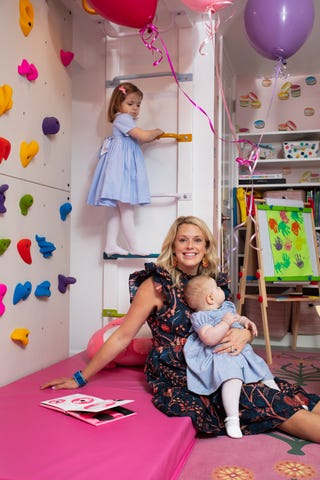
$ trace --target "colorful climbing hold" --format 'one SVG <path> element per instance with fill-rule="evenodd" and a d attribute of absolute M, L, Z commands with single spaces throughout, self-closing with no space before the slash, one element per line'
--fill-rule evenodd
<path fill-rule="evenodd" d="M 60 124 L 59 120 L 55 117 L 46 117 L 43 119 L 42 126 L 42 130 L 45 135 L 53 135 L 58 133 L 60 129 Z"/>
<path fill-rule="evenodd" d="M 34 64 L 29 64 L 29 62 L 25 59 L 24 58 L 19 66 L 18 64 L 18 72 L 21 76 L 25 76 L 29 81 L 33 81 L 37 79 L 38 77 L 38 71 Z"/>
<path fill-rule="evenodd" d="M 5 311 L 5 306 L 2 301 L 7 291 L 7 286 L 4 284 L 0 284 L 0 316 L 2 316 Z"/>
<path fill-rule="evenodd" d="M 60 217 L 62 221 L 65 221 L 67 217 L 71 212 L 72 211 L 72 207 L 71 203 L 67 202 L 60 206 L 59 213 L 60 211 Z"/>
<path fill-rule="evenodd" d="M 12 108 L 13 103 L 12 98 L 12 91 L 13 93 L 12 87 L 6 84 L 4 84 L 4 85 L 0 87 L 0 116 Z"/>
<path fill-rule="evenodd" d="M 33 202 L 33 196 L 29 194 L 27 194 L 20 198 L 19 204 L 20 210 L 22 215 L 26 216 L 28 213 L 29 208 L 32 206 Z"/>
<path fill-rule="evenodd" d="M 7 249 L 10 245 L 11 244 L 11 240 L 9 239 L 3 238 L 1 239 L 0 240 L 0 255 L 2 255 Z"/>
<path fill-rule="evenodd" d="M 70 51 L 65 51 L 61 49 L 60 52 L 60 57 L 61 61 L 64 66 L 68 66 L 72 61 L 74 57 L 74 53 Z"/>
<path fill-rule="evenodd" d="M 76 283 L 76 279 L 73 277 L 67 277 L 61 274 L 59 274 L 58 277 L 58 289 L 61 293 L 65 293 L 68 285 Z"/>
<path fill-rule="evenodd" d="M 57 249 L 56 248 L 52 242 L 47 242 L 45 237 L 41 237 L 38 235 L 36 235 L 35 238 L 37 242 L 40 249 L 40 253 L 42 254 L 44 258 L 47 258 L 52 256 L 52 252 Z"/>
<path fill-rule="evenodd" d="M 19 283 L 18 283 L 15 288 L 13 298 L 13 304 L 15 305 L 21 300 L 26 300 L 29 296 L 30 295 L 32 290 L 32 286 L 31 282 L 28 281 L 23 284 Z"/>
<path fill-rule="evenodd" d="M 29 143 L 25 142 L 22 142 L 20 146 L 20 159 L 21 163 L 24 168 L 28 166 L 28 165 L 34 157 L 39 151 L 39 143 L 34 140 Z"/>
<path fill-rule="evenodd" d="M 30 331 L 26 328 L 16 328 L 11 334 L 10 338 L 14 341 L 21 343 L 24 347 L 25 346 L 29 343 L 29 338 Z"/>
<path fill-rule="evenodd" d="M 51 296 L 51 292 L 50 289 L 51 285 L 49 281 L 44 281 L 41 283 L 36 287 L 34 295 L 37 297 L 49 297 Z"/>
<path fill-rule="evenodd" d="M 6 160 L 7 160 L 11 150 L 11 143 L 6 139 L 2 137 L 0 137 L 0 165 L 3 159 Z"/>
<path fill-rule="evenodd" d="M 27 238 L 25 238 L 18 241 L 17 246 L 18 251 L 22 259 L 25 263 L 30 264 L 32 263 L 31 252 L 31 240 Z"/>
<path fill-rule="evenodd" d="M 4 204 L 4 203 L 6 199 L 5 193 L 8 189 L 10 187 L 6 184 L 4 184 L 0 186 L 0 213 L 5 213 L 7 210 Z"/>
<path fill-rule="evenodd" d="M 34 11 L 32 3 L 28 0 L 20 0 L 19 4 L 20 20 L 19 19 L 20 26 L 22 31 L 25 36 L 28 36 L 33 27 L 34 23 Z"/>

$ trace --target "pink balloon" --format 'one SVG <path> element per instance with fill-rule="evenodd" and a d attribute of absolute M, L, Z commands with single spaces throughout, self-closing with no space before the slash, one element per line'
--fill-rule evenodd
<path fill-rule="evenodd" d="M 211 11 L 214 13 L 219 10 L 233 3 L 233 0 L 181 0 L 182 2 L 183 3 L 191 9 L 196 11 L 203 12 L 207 12 Z"/>
<path fill-rule="evenodd" d="M 280 60 L 286 59 L 295 53 L 305 42 L 312 29 L 314 20 L 314 7 L 313 0 L 248 0 L 244 11 L 245 28 L 251 45 L 257 52 L 269 59 Z"/>
<path fill-rule="evenodd" d="M 99 14 L 108 20 L 119 25 L 135 28 L 141 28 L 152 22 L 153 18 L 154 18 L 157 6 L 157 0 L 88 0 L 94 10 Z"/>

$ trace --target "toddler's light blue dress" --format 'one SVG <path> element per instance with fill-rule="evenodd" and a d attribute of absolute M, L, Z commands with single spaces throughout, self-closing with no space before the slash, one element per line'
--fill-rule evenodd
<path fill-rule="evenodd" d="M 214 346 L 206 346 L 200 339 L 197 333 L 202 326 L 209 325 L 214 326 L 219 323 L 227 312 L 237 313 L 233 303 L 229 301 L 225 301 L 219 309 L 215 310 L 194 312 L 191 316 L 192 331 L 184 347 L 184 353 L 187 365 L 187 379 L 188 389 L 199 394 L 209 395 L 217 390 L 224 381 L 235 378 L 241 379 L 245 384 L 253 383 L 274 378 L 269 368 L 264 360 L 254 352 L 251 346 L 247 344 L 240 354 L 232 356 L 228 353 L 217 354 L 213 352 Z M 236 321 L 231 327 L 241 328 L 245 328 Z"/>
<path fill-rule="evenodd" d="M 143 155 L 141 148 L 138 142 L 129 136 L 128 132 L 136 127 L 134 119 L 129 114 L 119 113 L 114 120 L 113 125 L 112 136 L 106 138 L 101 148 L 99 160 L 94 173 L 87 200 L 88 205 L 116 207 L 118 202 L 134 205 L 142 205 L 151 203 L 147 172 Z"/>

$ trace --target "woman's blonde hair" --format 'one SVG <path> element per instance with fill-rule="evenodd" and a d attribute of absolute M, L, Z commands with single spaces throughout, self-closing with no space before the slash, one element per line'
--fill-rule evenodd
<path fill-rule="evenodd" d="M 134 93 L 139 96 L 142 101 L 143 97 L 143 93 L 138 87 L 133 84 L 129 82 L 123 82 L 114 89 L 109 103 L 108 112 L 108 120 L 112 123 L 115 119 L 118 112 L 119 114 L 121 104 L 125 99 L 128 94 Z"/>
<path fill-rule="evenodd" d="M 199 218 L 194 216 L 179 216 L 171 226 L 163 242 L 161 252 L 156 263 L 169 272 L 173 280 L 174 286 L 179 283 L 181 272 L 175 268 L 175 257 L 173 253 L 173 246 L 179 227 L 184 224 L 189 224 L 197 226 L 201 231 L 205 239 L 206 247 L 205 261 L 200 263 L 197 274 L 202 274 L 212 276 L 217 276 L 218 272 L 218 257 L 216 251 L 216 242 L 211 231 L 209 229 L 205 222 Z"/>

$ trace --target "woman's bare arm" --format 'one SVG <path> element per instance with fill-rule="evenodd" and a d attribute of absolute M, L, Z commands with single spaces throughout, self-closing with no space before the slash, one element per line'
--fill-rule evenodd
<path fill-rule="evenodd" d="M 141 284 L 125 317 L 123 322 L 119 327 L 101 347 L 84 369 L 82 371 L 82 377 L 87 381 L 105 366 L 113 360 L 120 352 L 124 350 L 140 329 L 154 308 L 159 309 L 163 303 L 162 295 L 155 288 L 151 277 Z M 77 388 L 78 384 L 73 378 L 61 377 L 50 381 L 42 385 L 41 390 L 50 387 L 57 390 L 62 389 L 68 389 Z"/>

